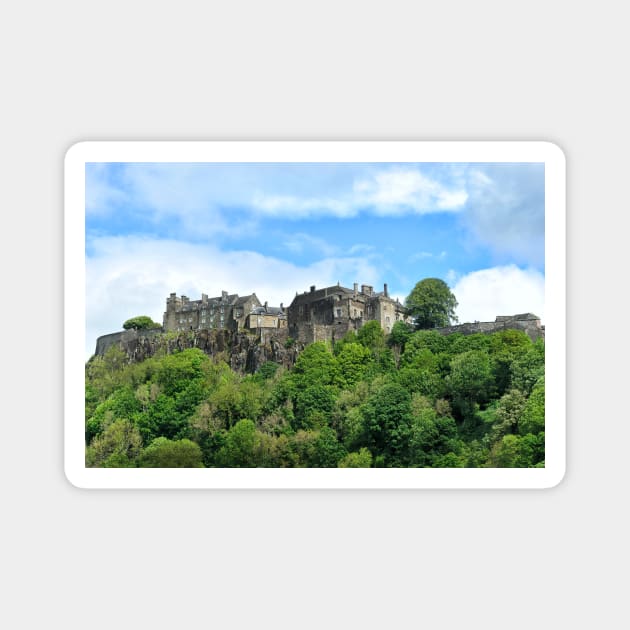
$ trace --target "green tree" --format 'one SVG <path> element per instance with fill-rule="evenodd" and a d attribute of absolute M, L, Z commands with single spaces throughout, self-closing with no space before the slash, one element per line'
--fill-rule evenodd
<path fill-rule="evenodd" d="M 349 453 L 339 461 L 338 466 L 341 468 L 370 468 L 372 464 L 372 456 L 370 452 L 367 448 L 363 447 L 357 452 L 353 452 Z"/>
<path fill-rule="evenodd" d="M 314 466 L 319 467 L 337 467 L 338 463 L 347 453 L 343 445 L 338 442 L 335 431 L 326 426 L 320 429 L 319 434 L 315 442 Z"/>
<path fill-rule="evenodd" d="M 378 321 L 373 320 L 365 323 L 358 331 L 356 336 L 358 343 L 359 343 L 373 351 L 376 351 L 383 347 L 385 343 L 385 336 L 382 327 Z"/>
<path fill-rule="evenodd" d="M 292 371 L 291 376 L 296 386 L 302 387 L 314 384 L 330 384 L 334 381 L 336 370 L 336 364 L 332 353 L 325 342 L 315 342 L 308 345 L 300 354 Z"/>
<path fill-rule="evenodd" d="M 261 442 L 259 433 L 256 429 L 254 422 L 248 419 L 244 419 L 237 422 L 227 433 L 224 444 L 217 454 L 217 462 L 219 466 L 226 467 L 257 467 L 260 462 L 260 450 Z"/>
<path fill-rule="evenodd" d="M 255 375 L 258 381 L 262 381 L 273 378 L 276 374 L 280 366 L 278 363 L 271 361 L 267 361 L 262 364 L 258 370 Z"/>
<path fill-rule="evenodd" d="M 162 387 L 164 392 L 167 396 L 171 396 L 185 389 L 189 386 L 191 380 L 203 379 L 210 370 L 210 358 L 197 348 L 191 348 L 162 357 L 159 361 L 155 378 L 157 383 Z"/>
<path fill-rule="evenodd" d="M 158 329 L 162 327 L 159 323 L 153 321 L 150 317 L 146 316 L 137 316 L 126 320 L 123 324 L 123 329 L 127 330 L 132 329 L 137 330 Z"/>
<path fill-rule="evenodd" d="M 486 353 L 476 350 L 472 350 L 456 356 L 452 359 L 450 374 L 447 378 L 447 386 L 452 398 L 454 406 L 464 418 L 473 414 L 475 404 L 487 401 L 491 395 L 494 382 L 490 359 Z"/>
<path fill-rule="evenodd" d="M 198 468 L 203 467 L 202 458 L 202 451 L 198 444 L 187 439 L 172 441 L 164 437 L 159 437 L 152 441 L 142 453 L 139 459 L 139 463 L 141 467 L 175 468 Z"/>
<path fill-rule="evenodd" d="M 447 326 L 452 322 L 458 321 L 455 312 L 458 303 L 455 297 L 443 280 L 435 278 L 427 278 L 417 283 L 407 298 L 405 304 L 414 320 L 417 329 L 426 329 Z"/>
<path fill-rule="evenodd" d="M 389 466 L 405 466 L 408 462 L 409 443 L 411 428 L 411 397 L 408 391 L 397 383 L 388 383 L 371 395 L 361 409 L 363 420 L 365 445 L 376 455 L 381 455 L 385 464 Z"/>
<path fill-rule="evenodd" d="M 328 424 L 330 420 L 330 416 L 335 404 L 337 390 L 331 386 L 316 383 L 304 388 L 298 389 L 295 396 L 295 419 L 293 424 L 295 429 L 313 429 Z"/>
<path fill-rule="evenodd" d="M 95 436 L 99 434 L 109 425 L 116 420 L 130 420 L 141 410 L 141 406 L 139 402 L 136 398 L 132 389 L 128 386 L 123 386 L 114 391 L 106 400 L 97 406 L 91 417 L 86 420 L 86 443 L 90 443 Z"/>
<path fill-rule="evenodd" d="M 526 403 L 525 395 L 519 390 L 514 389 L 503 395 L 499 401 L 496 409 L 495 418 L 495 422 L 492 431 L 492 437 L 493 441 L 503 437 L 505 434 L 514 434 L 519 432 L 519 425 Z"/>
<path fill-rule="evenodd" d="M 387 339 L 387 344 L 391 347 L 395 347 L 399 348 L 400 352 L 403 352 L 406 344 L 413 332 L 413 327 L 408 323 L 401 321 L 396 321 L 393 325 L 390 333 Z"/>
<path fill-rule="evenodd" d="M 538 435 L 528 434 L 524 436 L 510 434 L 503 437 L 500 441 L 495 444 L 490 453 L 487 465 L 487 467 L 514 468 L 534 467 L 544 461 L 544 433 L 540 432 Z"/>
<path fill-rule="evenodd" d="M 519 432 L 521 435 L 530 434 L 537 434 L 545 430 L 545 381 L 543 376 L 538 380 L 531 393 L 525 405 L 519 425 Z"/>
<path fill-rule="evenodd" d="M 545 363 L 545 348 L 543 340 L 539 340 L 524 353 L 520 355 L 513 361 L 511 370 L 512 374 L 511 381 L 511 386 L 529 394 L 538 380 L 544 375 Z"/>
<path fill-rule="evenodd" d="M 113 422 L 99 435 L 92 442 L 86 452 L 86 467 L 135 467 L 137 458 L 141 450 L 142 444 L 142 438 L 137 428 L 130 422 L 124 419 L 120 419 Z"/>
<path fill-rule="evenodd" d="M 436 410 L 432 407 L 428 398 L 415 394 L 412 399 L 412 419 L 410 439 L 410 465 L 423 467 L 433 466 L 437 457 L 452 451 L 455 446 L 455 439 L 457 435 L 457 427 L 452 417 L 438 416 Z"/>
<path fill-rule="evenodd" d="M 418 350 L 427 349 L 436 354 L 448 352 L 451 344 L 451 339 L 461 336 L 461 333 L 456 333 L 452 335 L 443 335 L 434 330 L 419 330 L 412 333 L 405 346 L 403 357 L 412 357 Z"/>
<path fill-rule="evenodd" d="M 336 360 L 337 368 L 335 378 L 335 384 L 344 389 L 350 388 L 356 383 L 363 378 L 373 361 L 371 352 L 368 348 L 361 344 L 357 343 L 344 343 L 336 356 Z"/>

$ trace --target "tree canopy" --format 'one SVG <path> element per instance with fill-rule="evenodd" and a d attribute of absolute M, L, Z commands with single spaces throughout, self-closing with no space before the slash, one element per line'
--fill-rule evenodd
<path fill-rule="evenodd" d="M 443 280 L 435 278 L 426 278 L 417 283 L 407 298 L 405 304 L 414 320 L 417 329 L 426 329 L 447 326 L 458 321 L 455 312 L 458 303 L 454 295 Z"/>
<path fill-rule="evenodd" d="M 131 318 L 127 320 L 123 323 L 123 329 L 126 330 L 133 329 L 138 330 L 157 329 L 161 328 L 161 324 L 155 322 L 148 316 L 141 315 Z"/>
<path fill-rule="evenodd" d="M 328 467 L 351 468 L 384 467 L 540 467 L 545 465 L 545 347 L 542 339 L 533 343 L 524 331 L 512 330 L 488 334 L 442 334 L 436 330 L 411 330 L 401 323 L 386 336 L 375 321 L 333 343 L 319 342 L 296 348 L 297 358 L 293 367 L 267 362 L 254 374 L 244 374 L 229 368 L 226 353 L 207 354 L 199 348 L 176 349 L 134 363 L 116 345 L 86 363 L 85 414 L 86 467 L 275 467 Z"/>

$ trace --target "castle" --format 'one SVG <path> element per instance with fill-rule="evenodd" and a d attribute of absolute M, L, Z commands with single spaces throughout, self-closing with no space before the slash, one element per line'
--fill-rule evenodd
<path fill-rule="evenodd" d="M 260 341 L 275 339 L 275 347 L 283 347 L 281 341 L 290 337 L 302 346 L 317 341 L 339 341 L 348 331 L 357 330 L 368 321 L 378 321 L 385 333 L 389 333 L 397 320 L 412 324 L 412 319 L 403 304 L 389 296 L 387 283 L 381 292 L 375 292 L 372 286 L 354 284 L 352 289 L 338 285 L 318 289 L 314 286 L 301 294 L 297 293 L 287 310 L 281 302 L 280 307 L 270 307 L 267 302 L 261 303 L 255 293 L 243 297 L 223 291 L 220 296 L 211 298 L 202 293 L 201 299 L 192 301 L 185 295 L 178 297 L 174 292 L 167 298 L 162 329 L 137 331 L 131 329 L 98 337 L 95 354 L 102 355 L 113 345 L 123 345 L 132 355 L 141 344 L 147 345 L 162 332 L 174 332 L 192 331 L 196 348 L 219 338 L 250 338 L 237 333 L 249 332 L 257 334 Z M 466 323 L 433 329 L 443 335 L 458 333 L 466 335 L 478 333 L 488 334 L 509 329 L 522 330 L 534 341 L 545 337 L 545 328 L 536 314 L 526 313 L 510 316 L 497 316 L 495 321 Z"/>
<path fill-rule="evenodd" d="M 398 301 L 389 296 L 387 283 L 381 292 L 375 292 L 371 285 L 361 285 L 360 291 L 357 282 L 351 289 L 338 285 L 317 289 L 315 285 L 310 287 L 310 291 L 296 295 L 288 310 L 288 324 L 289 334 L 294 338 L 305 343 L 339 340 L 350 330 L 357 330 L 367 321 L 378 321 L 385 333 L 390 333 L 395 321 L 410 321 L 406 308 Z"/>
<path fill-rule="evenodd" d="M 262 304 L 255 293 L 243 297 L 223 291 L 220 297 L 209 298 L 206 294 L 202 294 L 201 300 L 192 301 L 186 296 L 177 297 L 176 293 L 171 293 L 166 302 L 166 310 L 163 317 L 163 330 L 168 331 L 198 330 L 209 329 L 223 329 L 233 331 L 238 331 L 246 329 L 269 328 L 277 329 L 286 328 L 287 318 L 282 304 L 278 307 L 269 307 L 267 303 Z"/>
<path fill-rule="evenodd" d="M 200 300 L 191 301 L 187 296 L 178 297 L 174 292 L 166 299 L 166 309 L 163 319 L 164 331 L 219 329 L 234 331 L 268 329 L 288 329 L 288 334 L 295 339 L 305 343 L 325 340 L 329 341 L 338 340 L 351 330 L 358 330 L 366 321 L 378 321 L 385 332 L 389 333 L 395 321 L 410 321 L 404 306 L 389 296 L 386 283 L 382 292 L 375 292 L 372 286 L 354 284 L 353 290 L 338 285 L 318 289 L 314 286 L 309 287 L 311 291 L 296 295 L 286 312 L 282 303 L 277 307 L 269 307 L 267 303 L 262 304 L 255 293 L 240 297 L 225 291 L 218 297 L 210 298 L 204 293 Z"/>
<path fill-rule="evenodd" d="M 313 284 L 308 292 L 297 293 L 287 310 L 281 302 L 280 307 L 270 307 L 267 302 L 261 303 L 255 293 L 243 296 L 222 291 L 221 296 L 210 298 L 204 293 L 200 300 L 192 301 L 186 296 L 179 297 L 172 292 L 166 301 L 166 310 L 163 317 L 163 331 L 227 330 L 232 331 L 271 332 L 290 337 L 305 344 L 317 341 L 333 341 L 341 339 L 347 332 L 361 328 L 367 321 L 378 321 L 385 333 L 390 333 L 395 322 L 413 323 L 404 305 L 390 297 L 386 283 L 381 292 L 375 292 L 372 286 L 354 284 L 352 290 L 339 284 L 318 289 Z M 498 316 L 494 322 L 481 322 L 467 323 L 435 329 L 444 335 L 459 332 L 463 334 L 489 333 L 507 329 L 524 330 L 533 340 L 544 336 L 544 328 L 535 314 L 526 313 L 512 316 Z"/>

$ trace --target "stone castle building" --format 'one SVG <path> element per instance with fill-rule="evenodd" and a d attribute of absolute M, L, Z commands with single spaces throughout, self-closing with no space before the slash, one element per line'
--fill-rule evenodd
<path fill-rule="evenodd" d="M 166 300 L 166 310 L 163 317 L 163 331 L 225 330 L 230 331 L 274 331 L 304 343 L 340 340 L 349 330 L 359 330 L 367 321 L 378 321 L 385 333 L 390 333 L 396 320 L 412 324 L 412 319 L 404 305 L 390 297 L 386 283 L 381 292 L 375 292 L 372 286 L 355 284 L 351 290 L 338 284 L 319 289 L 312 285 L 309 291 L 297 294 L 286 311 L 282 303 L 279 307 L 270 307 L 266 301 L 263 305 L 255 294 L 241 296 L 222 291 L 221 296 L 210 298 L 204 293 L 200 300 L 193 301 L 183 294 L 180 298 L 173 292 Z M 544 336 L 544 328 L 536 314 L 526 313 L 512 316 L 497 316 L 496 321 L 467 323 L 435 329 L 444 334 L 459 332 L 463 334 L 489 333 L 507 329 L 523 330 L 534 340 Z"/>
<path fill-rule="evenodd" d="M 163 331 L 174 331 L 216 329 L 237 330 L 267 327 L 276 328 L 286 328 L 287 319 L 282 307 L 268 307 L 267 303 L 262 304 L 255 293 L 243 297 L 223 291 L 221 296 L 210 298 L 205 294 L 198 300 L 192 301 L 186 296 L 179 297 L 172 292 L 166 301 L 166 310 L 163 317 Z"/>
<path fill-rule="evenodd" d="M 288 336 L 304 345 L 317 341 L 338 341 L 350 330 L 357 330 L 368 321 L 378 321 L 385 333 L 390 333 L 396 320 L 412 324 L 412 319 L 403 305 L 389 296 L 387 283 L 381 292 L 375 292 L 372 286 L 355 284 L 352 290 L 339 284 L 319 289 L 312 285 L 309 291 L 296 295 L 288 309 L 262 304 L 255 293 L 241 297 L 222 290 L 221 296 L 210 298 L 205 294 L 198 300 L 192 301 L 183 295 L 179 297 L 173 292 L 166 300 L 166 310 L 163 317 L 163 328 L 143 331 L 129 330 L 103 335 L 97 339 L 95 355 L 103 355 L 109 347 L 116 344 L 131 348 L 134 343 L 148 343 L 162 332 L 175 331 L 195 331 L 198 340 L 208 342 L 208 331 L 214 330 L 217 340 L 224 334 L 248 332 L 257 334 L 260 341 L 274 339 L 276 347 L 284 347 L 280 341 Z M 510 329 L 523 331 L 534 341 L 545 338 L 545 327 L 537 315 L 528 313 L 507 316 L 497 316 L 494 322 L 471 322 L 433 329 L 444 335 L 458 333 L 466 335 L 480 333 L 488 334 Z"/>
<path fill-rule="evenodd" d="M 288 309 L 288 328 L 290 336 L 304 343 L 325 340 L 329 341 L 341 339 L 348 331 L 359 329 L 366 321 L 378 321 L 385 333 L 390 333 L 395 321 L 410 321 L 405 307 L 398 301 L 389 296 L 387 284 L 385 284 L 382 292 L 374 292 L 373 287 L 369 285 L 361 285 L 360 291 L 357 282 L 352 289 L 338 285 L 319 289 L 312 285 L 309 292 L 297 294 Z"/>

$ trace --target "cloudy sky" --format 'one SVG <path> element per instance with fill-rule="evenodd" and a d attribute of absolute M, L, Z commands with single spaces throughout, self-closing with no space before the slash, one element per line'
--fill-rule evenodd
<path fill-rule="evenodd" d="M 86 165 L 86 358 L 93 353 L 97 336 L 120 330 L 125 319 L 142 313 L 161 323 L 167 295 L 173 292 L 198 300 L 202 292 L 214 297 L 224 290 L 242 295 L 253 293 L 271 305 L 289 304 L 296 294 L 315 286 L 369 284 L 380 290 L 386 281 L 391 294 L 404 300 L 418 280 L 433 276 L 446 281 L 460 303 L 456 311 L 460 321 L 493 321 L 496 315 L 533 312 L 544 318 L 544 164 L 449 164 L 441 163 L 293 164 L 109 163 Z"/>

